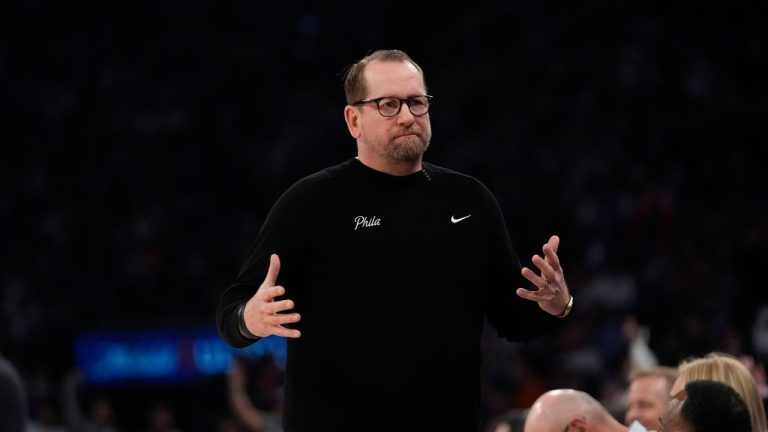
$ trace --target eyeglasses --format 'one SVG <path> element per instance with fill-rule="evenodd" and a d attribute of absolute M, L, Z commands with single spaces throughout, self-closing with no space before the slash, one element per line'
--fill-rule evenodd
<path fill-rule="evenodd" d="M 352 103 L 353 106 L 356 106 L 368 103 L 372 103 L 376 105 L 380 114 L 385 117 L 392 117 L 397 116 L 400 112 L 403 104 L 406 104 L 412 115 L 417 116 L 422 116 L 428 113 L 430 104 L 433 98 L 431 95 L 424 95 L 420 96 L 413 96 L 404 99 L 388 96 L 371 99 L 362 100 Z"/>

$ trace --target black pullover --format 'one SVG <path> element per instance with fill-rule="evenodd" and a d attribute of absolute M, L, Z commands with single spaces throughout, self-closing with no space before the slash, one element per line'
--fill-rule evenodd
<path fill-rule="evenodd" d="M 289 339 L 285 389 L 284 424 L 286 432 L 323 431 L 427 431 L 438 430 L 477 431 L 480 413 L 480 337 L 485 317 L 501 336 L 511 341 L 529 340 L 557 326 L 561 321 L 541 310 L 536 303 L 518 298 L 514 289 L 528 285 L 520 274 L 520 263 L 514 251 L 499 206 L 486 187 L 474 178 L 424 162 L 423 171 L 400 177 L 374 171 L 355 158 L 302 179 L 284 193 L 271 210 L 234 283 L 224 292 L 216 313 L 220 335 L 233 346 L 242 347 L 255 342 L 240 335 L 235 310 L 254 294 L 266 276 L 271 253 L 278 254 L 282 262 L 278 279 L 303 319 L 293 326 L 303 333 L 299 339 Z"/>

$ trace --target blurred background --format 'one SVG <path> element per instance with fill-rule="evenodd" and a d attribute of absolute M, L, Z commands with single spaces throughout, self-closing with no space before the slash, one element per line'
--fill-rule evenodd
<path fill-rule="evenodd" d="M 675 365 L 683 358 L 715 350 L 768 360 L 768 294 L 764 277 L 768 253 L 766 146 L 768 142 L 768 60 L 767 1 L 675 7 L 654 11 L 619 3 L 577 2 L 556 6 L 544 2 L 512 1 L 469 6 L 448 2 L 348 4 L 279 1 L 187 2 L 161 0 L 149 3 L 20 1 L 0 6 L 0 263 L 0 353 L 17 367 L 27 389 L 30 417 L 42 424 L 64 424 L 73 397 L 84 413 L 95 400 L 109 402 L 117 430 L 148 430 L 160 406 L 182 431 L 243 430 L 230 401 L 232 358 L 241 357 L 239 373 L 256 410 L 279 413 L 282 341 L 238 353 L 220 344 L 213 326 L 217 298 L 230 283 L 274 200 L 298 178 L 355 156 L 355 146 L 344 125 L 342 76 L 346 67 L 373 49 L 401 48 L 423 67 L 434 102 L 431 111 L 434 136 L 425 160 L 476 176 L 494 192 L 504 211 L 516 247 L 525 264 L 553 232 L 562 238 L 560 257 L 576 301 L 573 317 L 561 332 L 527 345 L 505 343 L 490 328 L 484 340 L 484 422 L 510 409 L 528 407 L 546 388 L 577 387 L 620 409 L 628 367 L 641 363 Z"/>

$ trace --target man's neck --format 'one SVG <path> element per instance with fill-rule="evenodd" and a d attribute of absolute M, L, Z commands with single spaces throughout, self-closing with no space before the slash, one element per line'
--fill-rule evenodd
<path fill-rule="evenodd" d="M 390 161 L 372 157 L 362 154 L 358 154 L 357 159 L 368 167 L 377 171 L 396 176 L 406 176 L 422 170 L 422 159 L 420 158 L 414 161 Z"/>

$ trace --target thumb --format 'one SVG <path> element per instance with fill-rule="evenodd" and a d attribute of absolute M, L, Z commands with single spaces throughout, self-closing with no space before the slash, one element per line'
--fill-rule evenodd
<path fill-rule="evenodd" d="M 280 260 L 277 254 L 272 254 L 270 257 L 270 263 L 268 271 L 265 279 L 264 284 L 271 287 L 276 285 L 277 278 L 280 270 Z"/>

